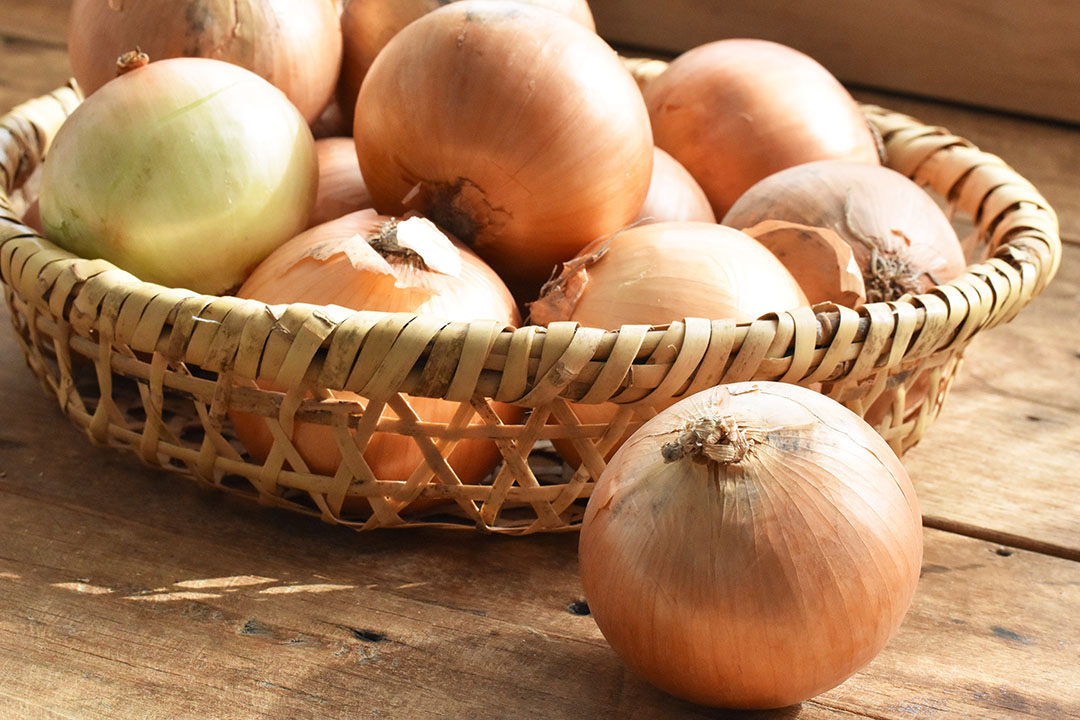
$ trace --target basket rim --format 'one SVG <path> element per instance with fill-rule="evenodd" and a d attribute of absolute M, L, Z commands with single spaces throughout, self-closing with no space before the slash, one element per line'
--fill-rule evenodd
<path fill-rule="evenodd" d="M 6 160 L 0 188 L 0 281 L 25 302 L 86 337 L 128 346 L 136 352 L 164 353 L 169 361 L 188 363 L 249 380 L 268 379 L 298 383 L 315 381 L 322 387 L 373 396 L 387 387 L 413 395 L 465 401 L 476 393 L 533 408 L 558 396 L 578 402 L 641 403 L 677 390 L 685 396 L 724 377 L 691 377 L 679 386 L 634 392 L 633 378 L 613 378 L 593 366 L 595 383 L 577 381 L 584 368 L 635 348 L 630 361 L 646 358 L 666 343 L 697 333 L 726 333 L 734 363 L 767 357 L 777 360 L 778 379 L 806 382 L 851 379 L 853 369 L 839 358 L 831 368 L 822 365 L 839 345 L 858 344 L 878 335 L 882 323 L 911 331 L 905 347 L 890 347 L 891 331 L 880 354 L 888 366 L 964 345 L 977 332 L 1009 320 L 1047 286 L 1061 262 L 1061 244 L 1056 214 L 1036 188 L 998 157 L 945 130 L 872 104 L 859 106 L 883 139 L 890 166 L 932 190 L 970 216 L 995 251 L 987 259 L 969 265 L 963 274 L 924 293 L 888 302 L 869 303 L 855 310 L 827 303 L 808 308 L 768 313 L 750 322 L 689 318 L 663 326 L 626 325 L 612 330 L 583 327 L 574 322 L 512 327 L 489 321 L 451 322 L 425 315 L 363 311 L 303 304 L 274 305 L 228 296 L 211 296 L 144 282 L 103 260 L 84 259 L 62 250 L 22 223 L 11 208 L 10 197 L 41 160 L 60 124 L 82 100 L 74 80 L 51 93 L 22 103 L 0 117 L 0 160 Z M 410 362 L 393 377 L 356 373 L 365 348 L 397 347 L 405 337 L 410 350 L 398 354 Z M 189 323 L 230 321 L 237 335 L 228 348 L 192 344 L 192 328 L 177 334 L 187 312 L 194 312 Z M 441 349 L 458 354 L 460 368 L 441 379 L 424 372 L 427 357 Z M 352 334 L 352 361 L 331 358 L 333 334 Z M 312 332 L 318 343 L 301 360 L 291 356 L 290 338 Z M 537 375 L 505 377 L 504 370 L 524 351 Z M 151 305 L 159 309 L 154 323 L 143 322 Z M 326 372 L 332 361 L 349 365 Z M 141 298 L 125 310 L 126 297 Z M 858 371 L 881 370 L 879 362 Z"/>

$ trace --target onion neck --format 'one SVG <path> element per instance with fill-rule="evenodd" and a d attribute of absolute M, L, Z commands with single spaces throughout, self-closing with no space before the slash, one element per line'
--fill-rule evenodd
<path fill-rule="evenodd" d="M 717 418 L 700 419 L 689 422 L 676 439 L 664 444 L 661 451 L 665 464 L 687 458 L 700 463 L 713 462 L 723 465 L 740 464 L 756 441 L 752 433 L 739 426 L 731 415 Z"/>
<path fill-rule="evenodd" d="M 399 221 L 393 218 L 380 226 L 375 234 L 367 238 L 367 243 L 384 257 L 391 256 L 397 256 L 414 264 L 421 269 L 425 270 L 429 269 L 421 255 L 413 250 L 398 243 L 397 232 Z"/>

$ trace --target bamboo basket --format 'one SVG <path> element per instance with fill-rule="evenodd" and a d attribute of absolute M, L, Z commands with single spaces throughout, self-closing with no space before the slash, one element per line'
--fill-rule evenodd
<path fill-rule="evenodd" d="M 96 444 L 125 449 L 151 465 L 174 469 L 206 485 L 359 529 L 424 525 L 514 534 L 577 529 L 607 451 L 627 430 L 656 413 L 650 407 L 721 383 L 755 379 L 812 385 L 865 417 L 873 407 L 875 427 L 900 455 L 920 440 L 937 416 L 960 364 L 963 349 L 977 333 L 1010 320 L 1051 280 L 1061 259 L 1056 214 L 1032 185 L 998 158 L 945 130 L 881 108 L 865 106 L 864 113 L 883 139 L 886 163 L 926 188 L 967 231 L 964 246 L 971 264 L 964 275 L 925 294 L 853 309 L 828 304 L 768 314 L 752 322 L 691 318 L 662 327 L 629 325 L 611 332 L 569 323 L 512 328 L 490 322 L 450 323 L 428 316 L 358 312 L 299 304 L 276 306 L 147 284 L 104 261 L 77 258 L 42 239 L 18 220 L 34 194 L 34 174 L 59 126 L 81 101 L 75 84 L 22 104 L 0 119 L 0 271 L 15 331 L 30 367 L 67 417 Z M 424 460 L 405 481 L 375 477 L 363 454 L 374 432 L 403 435 L 416 444 Z M 335 475 L 319 474 L 307 466 L 290 439 L 298 422 L 329 426 L 343 457 Z M 502 457 L 497 469 L 479 484 L 463 484 L 446 459 L 460 440 L 490 438 Z M 265 462 L 253 461 L 231 434 L 229 411 L 259 414 L 274 437 Z M 448 423 L 422 422 L 407 396 L 439 397 L 457 403 L 458 411 Z M 620 407 L 610 425 L 580 423 L 571 404 L 608 402 Z M 549 449 L 556 438 L 571 441 L 583 460 L 574 471 Z M 522 420 L 507 424 L 495 413 L 494 401 L 525 407 Z M 662 69 L 663 63 L 628 61 L 641 83 Z M 328 390 L 348 390 L 364 397 L 363 403 L 328 399 Z M 281 392 L 259 388 L 254 380 L 272 381 Z"/>

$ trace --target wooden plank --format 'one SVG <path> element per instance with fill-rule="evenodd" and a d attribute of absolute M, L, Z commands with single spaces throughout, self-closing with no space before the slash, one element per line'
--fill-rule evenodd
<path fill-rule="evenodd" d="M 62 46 L 44 45 L 36 41 L 0 35 L 0 102 L 0 114 L 24 101 L 47 93 L 62 85 L 71 75 L 66 49 Z"/>
<path fill-rule="evenodd" d="M 960 373 L 940 416 L 923 441 L 905 456 L 905 462 L 915 482 L 924 515 L 933 523 L 945 527 L 954 522 L 987 532 L 1007 533 L 1053 545 L 1068 553 L 1080 554 L 1080 517 L 1075 510 L 1080 491 L 1080 447 L 1077 443 L 1080 411 L 1080 246 L 1066 245 L 1060 272 L 1050 286 L 1011 322 L 978 335 L 968 348 Z"/>
<path fill-rule="evenodd" d="M 1080 121 L 1080 61 L 1074 41 L 1080 28 L 1080 19 L 1071 0 L 1034 0 L 1021 11 L 1009 0 L 910 0 L 900 3 L 868 3 L 857 0 L 822 0 L 794 3 L 778 0 L 754 1 L 669 0 L 663 3 L 611 0 L 590 0 L 599 34 L 616 43 L 676 53 L 706 42 L 727 37 L 759 37 L 784 43 L 810 54 L 845 82 L 1070 121 Z"/>
<path fill-rule="evenodd" d="M 0 36 L 19 38 L 25 40 L 36 40 L 47 45 L 66 46 L 67 22 L 72 0 L 5 0 L 3 10 L 0 14 Z"/>

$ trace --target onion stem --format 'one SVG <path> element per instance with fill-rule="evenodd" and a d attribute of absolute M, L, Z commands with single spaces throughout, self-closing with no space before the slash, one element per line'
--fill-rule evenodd
<path fill-rule="evenodd" d="M 752 433 L 739 426 L 732 416 L 722 416 L 718 418 L 709 418 L 697 419 L 688 423 L 676 439 L 663 445 L 660 451 L 665 463 L 675 462 L 687 457 L 696 462 L 703 463 L 711 461 L 723 465 L 737 464 L 741 462 L 756 441 Z"/>

